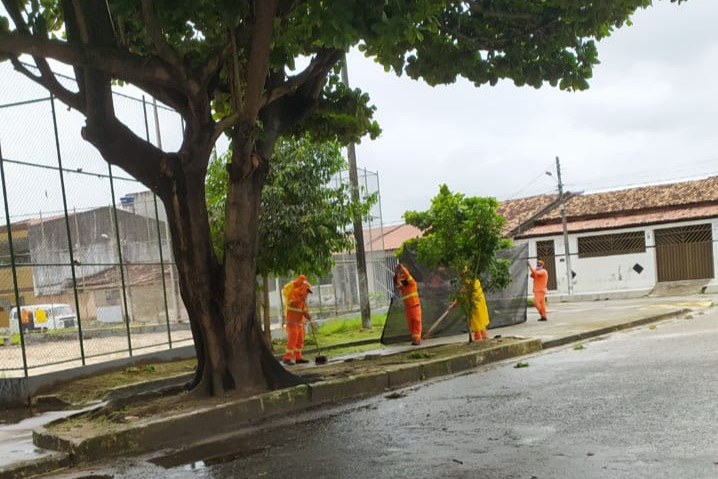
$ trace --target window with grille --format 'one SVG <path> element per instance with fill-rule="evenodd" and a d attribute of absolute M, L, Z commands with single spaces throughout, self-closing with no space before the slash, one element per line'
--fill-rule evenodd
<path fill-rule="evenodd" d="M 578 237 L 578 254 L 579 258 L 584 258 L 608 256 L 637 253 L 641 253 L 646 251 L 645 240 L 645 235 L 643 231 L 636 232 L 582 237 Z"/>

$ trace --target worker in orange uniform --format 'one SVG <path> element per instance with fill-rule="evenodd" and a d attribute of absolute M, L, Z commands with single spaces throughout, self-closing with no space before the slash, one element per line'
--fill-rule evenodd
<path fill-rule="evenodd" d="M 534 304 L 540 315 L 539 321 L 547 321 L 546 302 L 546 298 L 548 279 L 548 273 L 544 267 L 544 261 L 539 259 L 536 268 L 533 268 L 529 260 L 528 264 L 530 271 L 530 275 L 533 279 L 533 284 Z"/>
<path fill-rule="evenodd" d="M 418 292 L 417 283 L 406 268 L 399 262 L 395 268 L 394 281 L 395 285 L 400 292 L 402 300 L 404 304 L 405 316 L 412 340 L 411 345 L 420 345 L 422 336 L 422 312 Z"/>
<path fill-rule="evenodd" d="M 292 287 L 288 294 L 286 309 L 286 323 L 287 341 L 283 363 L 287 365 L 304 364 L 310 362 L 302 357 L 302 352 L 304 344 L 305 332 L 305 326 L 304 319 L 311 320 L 311 316 L 308 311 L 307 304 L 308 293 L 312 293 L 311 286 L 304 275 L 299 275 L 292 283 Z"/>

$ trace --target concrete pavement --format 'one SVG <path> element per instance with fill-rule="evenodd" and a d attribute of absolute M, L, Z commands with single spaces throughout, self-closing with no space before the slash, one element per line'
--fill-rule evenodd
<path fill-rule="evenodd" d="M 544 349 L 612 332 L 671 317 L 694 310 L 704 309 L 718 303 L 718 295 L 686 295 L 667 297 L 652 297 L 612 300 L 608 299 L 587 301 L 554 303 L 549 298 L 548 313 L 549 321 L 538 322 L 539 315 L 534 308 L 529 308 L 527 321 L 519 324 L 488 330 L 490 337 L 502 336 L 507 337 L 515 336 L 541 340 Z M 370 354 L 390 355 L 417 348 L 407 344 L 396 344 L 387 346 L 379 350 L 328 358 L 332 362 L 361 357 Z M 421 347 L 425 348 L 443 344 L 467 342 L 468 334 L 455 336 L 434 338 L 423 341 Z M 312 368 L 317 366 L 310 364 L 298 368 Z"/>
<path fill-rule="evenodd" d="M 164 445 L 171 446 L 166 437 L 188 444 L 192 441 L 188 432 L 210 430 L 221 432 L 261 420 L 332 402 L 381 393 L 427 379 L 455 373 L 497 360 L 520 356 L 544 349 L 662 320 L 694 314 L 713 305 L 714 296 L 693 295 L 684 296 L 549 304 L 549 322 L 538 322 L 536 311 L 530 308 L 527 322 L 490 330 L 490 337 L 502 336 L 506 341 L 492 341 L 488 347 L 461 353 L 438 360 L 429 358 L 409 364 L 387 366 L 381 370 L 322 381 L 196 410 L 161 420 L 139 424 L 128 424 L 122 429 L 105 434 L 99 433 L 92 437 L 84 437 L 80 434 L 57 434 L 39 426 L 35 433 L 35 444 L 60 453 L 37 450 L 34 457 L 19 457 L 3 453 L 23 440 L 8 426 L 0 426 L 0 478 L 21 478 L 43 471 L 62 468 L 71 463 L 96 460 L 108 454 L 130 454 Z M 344 360 L 368 355 L 385 356 L 412 350 L 422 350 L 454 343 L 465 343 L 467 335 L 427 340 L 419 347 L 395 345 L 380 350 L 333 358 L 325 368 L 341 365 L 351 372 L 352 363 Z M 309 365 L 299 368 L 297 372 L 322 374 L 322 366 Z"/>

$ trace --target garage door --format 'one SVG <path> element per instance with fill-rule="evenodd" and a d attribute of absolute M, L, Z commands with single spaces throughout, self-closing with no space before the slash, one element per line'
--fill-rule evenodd
<path fill-rule="evenodd" d="M 710 224 L 702 224 L 675 228 L 659 229 L 655 230 L 655 236 L 658 282 L 714 278 L 713 259 L 712 232 Z"/>

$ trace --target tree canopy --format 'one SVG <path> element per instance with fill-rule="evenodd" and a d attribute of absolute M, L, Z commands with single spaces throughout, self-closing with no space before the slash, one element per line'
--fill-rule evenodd
<path fill-rule="evenodd" d="M 199 364 L 191 389 L 210 394 L 281 387 L 299 380 L 281 367 L 263 342 L 255 320 L 255 279 L 257 271 L 260 202 L 275 144 L 280 137 L 310 131 L 316 140 L 335 139 L 345 142 L 379 134 L 368 95 L 341 85 L 338 66 L 348 48 L 356 47 L 391 71 L 436 85 L 451 83 L 462 77 L 479 86 L 510 78 L 517 85 L 541 86 L 546 83 L 568 90 L 584 90 L 598 60 L 596 42 L 628 22 L 634 10 L 650 6 L 652 0 L 175 0 L 2 0 L 5 12 L 0 19 L 0 60 L 10 60 L 17 70 L 87 118 L 81 135 L 110 163 L 124 169 L 158 195 L 166 208 L 182 296 L 189 315 Z M 184 120 L 183 142 L 177 151 L 162 151 L 122 122 L 115 113 L 111 89 L 114 82 L 131 83 L 177 111 Z M 214 251 L 205 196 L 205 178 L 215 141 L 225 133 L 231 140 L 232 152 L 228 167 L 222 259 Z M 77 80 L 76 88 L 56 78 L 50 59 L 72 66 Z"/>

